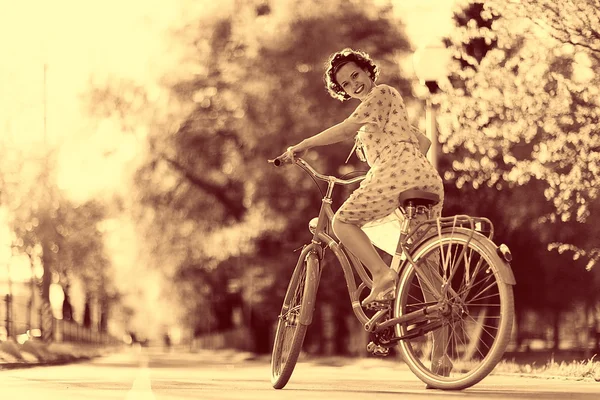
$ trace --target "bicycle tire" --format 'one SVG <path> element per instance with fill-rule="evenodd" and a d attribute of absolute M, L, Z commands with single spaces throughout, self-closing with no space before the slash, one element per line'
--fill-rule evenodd
<path fill-rule="evenodd" d="M 471 232 L 452 232 L 426 239 L 412 254 L 414 264 L 434 269 L 442 264 L 440 255 L 444 252 L 447 261 L 457 261 L 457 265 L 448 266 L 447 270 L 455 271 L 448 283 L 451 288 L 448 303 L 452 305 L 447 318 L 443 316 L 439 319 L 445 325 L 431 332 L 427 332 L 417 337 L 400 341 L 398 349 L 403 359 L 414 374 L 431 388 L 447 390 L 461 390 L 474 385 L 490 374 L 504 354 L 510 338 L 514 317 L 514 300 L 512 286 L 503 281 L 499 265 L 504 262 L 495 251 L 496 247 L 489 239 L 479 234 L 471 236 Z M 407 263 L 400 277 L 397 296 L 394 307 L 394 316 L 398 317 L 420 307 L 425 303 L 431 304 L 441 297 L 438 292 L 434 295 L 422 285 L 412 264 Z M 399 324 L 396 328 L 396 335 L 402 336 L 408 333 L 411 325 Z M 442 358 L 432 354 L 440 354 L 440 344 L 435 341 L 444 342 Z M 441 361 L 438 365 L 434 361 L 437 358 Z M 473 296 L 473 290 L 481 292 Z M 465 286 L 460 275 L 462 270 Z M 480 278 L 483 284 L 474 281 Z M 472 342 L 472 336 L 477 340 Z"/>
<path fill-rule="evenodd" d="M 317 281 L 308 277 L 317 276 L 319 263 L 318 257 L 310 251 L 302 262 L 298 262 L 287 289 L 281 312 L 278 319 L 271 360 L 271 384 L 276 389 L 282 389 L 288 382 L 293 372 L 300 354 L 307 329 L 310 322 L 304 324 L 301 319 L 311 320 L 314 309 Z"/>

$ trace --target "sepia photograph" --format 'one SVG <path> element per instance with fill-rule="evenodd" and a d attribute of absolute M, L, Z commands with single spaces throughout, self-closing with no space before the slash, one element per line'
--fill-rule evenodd
<path fill-rule="evenodd" d="M 0 398 L 5 399 L 83 400 L 384 399 L 600 399 L 600 29 L 600 0 L 0 0 Z"/>

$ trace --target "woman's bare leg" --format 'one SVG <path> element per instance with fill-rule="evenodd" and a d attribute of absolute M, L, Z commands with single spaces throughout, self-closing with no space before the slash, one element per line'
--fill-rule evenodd
<path fill-rule="evenodd" d="M 375 299 L 381 290 L 385 289 L 395 282 L 396 277 L 396 273 L 390 269 L 378 254 L 367 235 L 358 226 L 340 221 L 338 218 L 334 218 L 332 226 L 336 235 L 345 246 L 355 255 L 359 258 L 359 259 L 371 273 L 373 280 L 373 287 L 370 295 L 365 300 L 365 302 L 370 302 L 369 298 Z"/>

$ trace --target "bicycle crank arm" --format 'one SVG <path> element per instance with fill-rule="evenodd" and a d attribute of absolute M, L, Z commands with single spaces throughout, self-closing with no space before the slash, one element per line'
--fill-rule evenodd
<path fill-rule="evenodd" d="M 388 309 L 384 309 L 386 310 L 380 310 L 374 314 L 372 318 L 366 323 L 365 322 L 364 329 L 368 332 L 374 332 L 378 327 L 377 322 L 388 313 Z"/>
<path fill-rule="evenodd" d="M 404 337 L 393 337 L 388 340 L 384 341 L 380 341 L 379 344 L 382 347 L 386 348 L 390 348 L 396 346 L 398 342 L 404 339 Z"/>
<path fill-rule="evenodd" d="M 425 316 L 438 312 L 442 310 L 443 306 L 438 304 L 429 306 L 419 310 L 403 315 L 399 317 L 387 320 L 382 323 L 375 326 L 373 331 L 378 331 L 395 325 L 400 324 L 411 322 L 421 319 Z M 369 322 L 373 321 L 376 315 Z"/>
<path fill-rule="evenodd" d="M 407 334 L 399 337 L 393 337 L 387 340 L 378 340 L 377 345 L 383 348 L 390 348 L 395 346 L 400 341 L 414 338 L 419 337 L 429 332 L 439 328 L 443 325 L 442 321 L 436 321 L 428 322 L 410 330 Z"/>

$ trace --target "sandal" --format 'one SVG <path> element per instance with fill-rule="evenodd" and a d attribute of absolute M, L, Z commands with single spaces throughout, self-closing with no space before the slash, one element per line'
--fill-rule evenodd
<path fill-rule="evenodd" d="M 397 274 L 394 270 L 390 270 L 386 273 L 386 277 L 384 279 L 383 284 L 378 287 L 374 284 L 370 293 L 362 302 L 361 305 L 365 307 L 372 303 L 384 303 L 392 301 L 395 297 L 396 287 Z"/>

